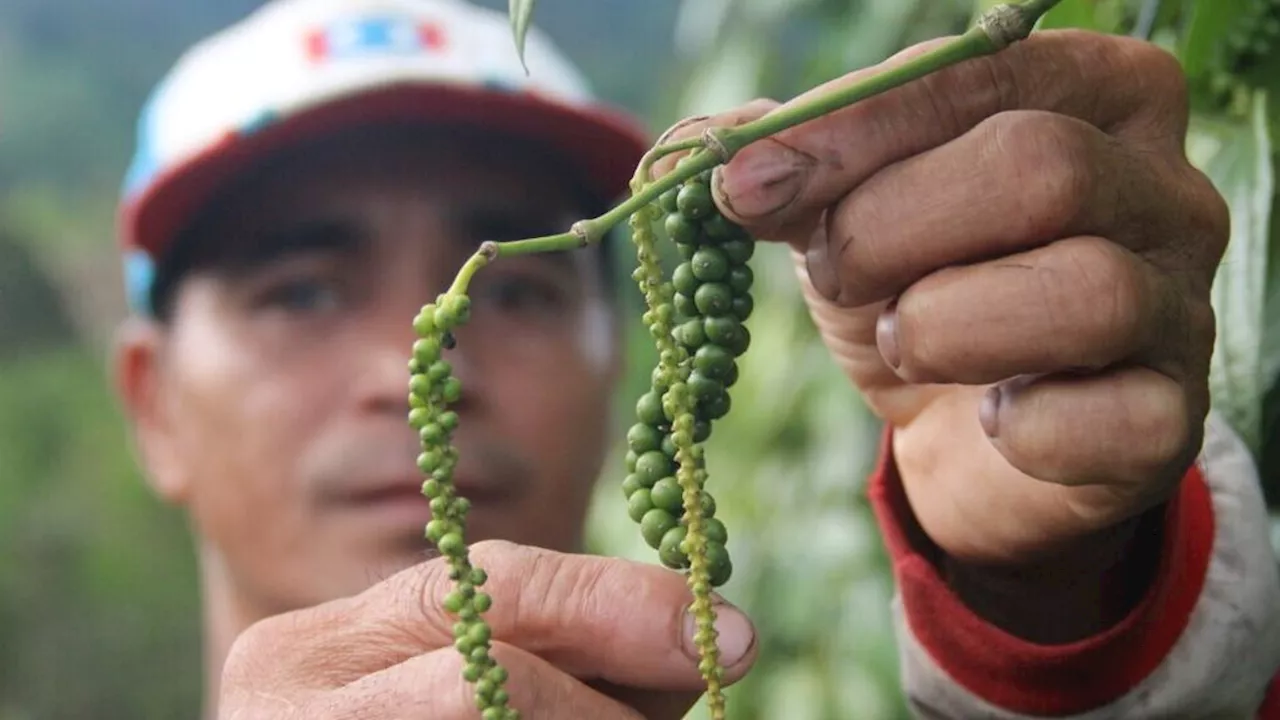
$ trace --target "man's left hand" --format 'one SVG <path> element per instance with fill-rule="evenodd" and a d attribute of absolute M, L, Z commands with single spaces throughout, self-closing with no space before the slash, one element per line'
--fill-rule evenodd
<path fill-rule="evenodd" d="M 813 318 L 838 363 L 894 433 L 894 459 L 921 529 L 941 551 L 962 588 L 967 573 L 1030 571 L 1040 584 L 1066 582 L 1033 571 L 1047 557 L 1093 578 L 1125 557 L 1137 517 L 1169 499 L 1199 449 L 1210 398 L 1206 381 L 1215 333 L 1209 289 L 1228 237 L 1229 215 L 1221 196 L 1183 154 L 1189 108 L 1177 59 L 1147 42 L 1075 31 L 1041 32 L 999 54 L 969 61 L 748 146 L 716 173 L 715 192 L 719 208 L 758 237 L 791 245 Z M 678 126 L 671 138 L 694 136 L 708 125 L 737 125 L 780 108 L 776 102 L 756 101 L 736 110 Z M 781 107 L 911 58 L 941 42 L 931 40 L 874 67 L 836 79 Z"/>

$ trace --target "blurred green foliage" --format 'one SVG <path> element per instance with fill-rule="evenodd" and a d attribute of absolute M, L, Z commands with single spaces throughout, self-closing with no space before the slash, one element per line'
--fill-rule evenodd
<path fill-rule="evenodd" d="M 111 210 L 130 150 L 134 117 L 148 89 L 186 45 L 258 4 L 257 0 L 6 0 L 0 6 L 0 220 L 10 231 L 0 241 L 0 720 L 194 717 L 200 698 L 200 608 L 192 547 L 182 517 L 153 500 L 140 477 L 108 383 L 102 339 L 120 304 Z M 881 430 L 827 356 L 798 297 L 795 274 L 782 248 L 764 246 L 753 261 L 759 280 L 752 353 L 743 360 L 732 413 L 710 442 L 709 461 L 735 560 L 735 577 L 722 591 L 756 617 L 763 650 L 760 665 L 728 695 L 734 719 L 905 718 L 890 614 L 891 578 L 863 491 Z M 782 99 L 929 37 L 961 31 L 973 16 L 974 0 L 542 0 L 534 17 L 582 67 L 604 95 L 647 118 L 656 132 L 683 115 L 723 109 L 760 95 Z M 1275 396 L 1274 289 L 1271 135 L 1273 93 L 1265 81 L 1231 87 L 1227 103 L 1205 69 L 1215 67 L 1210 30 L 1221 21 L 1219 0 L 1166 0 L 1154 39 L 1196 57 L 1197 116 L 1189 149 L 1229 197 L 1239 218 L 1218 289 L 1224 350 L 1214 367 L 1217 399 L 1262 455 L 1263 469 L 1276 477 L 1277 402 L 1261 403 L 1264 391 Z M 592 550 L 655 562 L 622 508 L 620 445 L 605 471 L 588 528 Z M 1052 22 L 1129 33 L 1142 17 L 1142 1 L 1067 0 Z M 653 363 L 652 345 L 636 321 L 628 377 L 618 397 L 618 438 Z M 503 10 L 508 0 L 482 0 L 480 4 Z"/>

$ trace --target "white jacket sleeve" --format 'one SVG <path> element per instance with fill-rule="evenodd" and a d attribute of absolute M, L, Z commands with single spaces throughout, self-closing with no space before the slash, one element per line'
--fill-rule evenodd
<path fill-rule="evenodd" d="M 995 719 L 1064 718 L 1083 720 L 1162 718 L 1230 718 L 1280 720 L 1280 566 L 1270 543 L 1269 521 L 1252 455 L 1218 415 L 1210 414 L 1203 449 L 1167 510 L 1161 564 L 1146 596 L 1123 622 L 1097 636 L 1065 645 L 1045 646 L 1026 642 L 988 624 L 963 605 L 909 539 L 910 509 L 895 471 L 887 434 L 879 467 L 870 483 L 871 498 L 892 559 L 897 583 L 894 606 L 904 691 L 914 715 L 923 718 L 991 718 Z"/>

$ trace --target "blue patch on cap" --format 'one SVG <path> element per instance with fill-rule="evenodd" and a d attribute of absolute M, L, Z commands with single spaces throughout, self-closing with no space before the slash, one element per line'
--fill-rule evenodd
<path fill-rule="evenodd" d="M 482 80 L 481 84 L 485 89 L 499 92 L 512 93 L 519 93 L 523 88 L 515 82 L 506 78 L 495 76 L 487 76 Z"/>
<path fill-rule="evenodd" d="M 135 195 L 154 179 L 159 171 L 160 162 L 157 156 L 154 140 L 156 134 L 155 127 L 158 121 L 158 108 L 167 86 L 167 79 L 156 86 L 138 117 L 135 142 L 136 146 L 135 154 L 129 167 L 124 181 L 123 194 L 127 197 Z"/>
<path fill-rule="evenodd" d="M 239 133 L 243 136 L 249 136 L 275 123 L 279 116 L 277 112 L 271 109 L 267 109 L 260 112 L 242 126 Z"/>
<path fill-rule="evenodd" d="M 145 315 L 152 315 L 154 310 L 151 305 L 150 294 L 155 278 L 155 266 L 151 257 L 144 251 L 140 249 L 133 249 L 126 252 L 123 259 L 124 269 L 124 280 L 128 304 L 133 311 Z"/>

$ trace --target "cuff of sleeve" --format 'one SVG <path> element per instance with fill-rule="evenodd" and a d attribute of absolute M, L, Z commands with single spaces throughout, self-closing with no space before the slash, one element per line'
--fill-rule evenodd
<path fill-rule="evenodd" d="M 1209 489 L 1198 465 L 1193 465 L 1167 506 L 1160 566 L 1146 595 L 1125 619 L 1101 634 L 1069 644 L 1043 645 L 1022 640 L 984 621 L 958 599 L 928 557 L 930 553 L 906 497 L 893 455 L 890 429 L 885 430 L 879 460 L 867 488 L 894 569 L 908 628 L 943 671 L 972 694 L 1007 711 L 1025 714 L 1060 715 L 1084 712 L 1111 703 L 1133 688 L 1159 665 L 1184 631 L 1204 585 L 1214 541 L 1214 515 Z"/>

